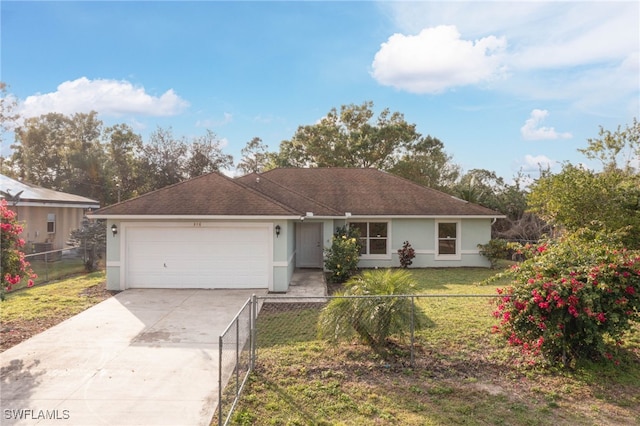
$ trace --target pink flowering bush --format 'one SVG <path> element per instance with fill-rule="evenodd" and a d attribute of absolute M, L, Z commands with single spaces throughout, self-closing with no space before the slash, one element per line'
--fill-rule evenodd
<path fill-rule="evenodd" d="M 2 199 L 0 202 L 0 227 L 1 243 L 0 250 L 1 254 L 0 277 L 0 300 L 4 300 L 5 292 L 11 291 L 24 277 L 28 278 L 27 286 L 31 287 L 36 276 L 30 268 L 30 264 L 25 259 L 25 254 L 20 250 L 26 243 L 20 236 L 24 228 L 16 222 L 15 212 L 7 208 L 6 200 Z"/>
<path fill-rule="evenodd" d="M 500 321 L 493 329 L 502 335 L 509 344 L 521 347 L 525 354 L 542 356 L 552 363 L 561 363 L 565 366 L 569 366 L 579 359 L 614 359 L 615 345 L 620 345 L 626 333 L 634 322 L 640 322 L 640 251 L 626 250 L 615 243 L 615 237 L 583 230 L 553 242 L 548 242 L 536 247 L 536 255 L 501 275 L 509 275 L 515 279 L 510 287 L 496 289 L 502 296 L 498 301 L 494 316 Z"/>

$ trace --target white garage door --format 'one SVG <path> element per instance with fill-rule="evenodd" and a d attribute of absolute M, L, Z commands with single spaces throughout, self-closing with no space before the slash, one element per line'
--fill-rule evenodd
<path fill-rule="evenodd" d="M 231 225 L 221 226 L 182 227 L 175 225 L 167 224 L 163 226 L 146 227 L 134 226 L 127 227 L 125 236 L 126 246 L 126 267 L 125 271 L 127 288 L 268 288 L 269 284 L 271 257 L 271 226 L 267 224 L 244 226 Z"/>

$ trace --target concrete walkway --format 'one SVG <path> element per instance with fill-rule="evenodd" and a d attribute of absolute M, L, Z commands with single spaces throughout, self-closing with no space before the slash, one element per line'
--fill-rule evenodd
<path fill-rule="evenodd" d="M 324 272 L 320 269 L 295 269 L 288 291 L 285 293 L 269 293 L 266 297 L 269 303 L 285 303 L 298 302 L 302 303 L 311 302 L 326 302 L 327 288 L 324 277 Z"/>
<path fill-rule="evenodd" d="M 218 338 L 251 294 L 265 295 L 265 290 L 127 290 L 0 354 L 1 425 L 208 425 L 217 404 L 218 394 Z"/>

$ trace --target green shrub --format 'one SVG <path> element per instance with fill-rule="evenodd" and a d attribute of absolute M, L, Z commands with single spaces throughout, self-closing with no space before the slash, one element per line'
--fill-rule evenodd
<path fill-rule="evenodd" d="M 600 233 L 582 230 L 554 242 L 544 243 L 536 248 L 537 255 L 514 267 L 506 274 L 515 278 L 512 286 L 497 289 L 503 295 L 494 314 L 501 322 L 493 330 L 501 333 L 510 345 L 521 346 L 524 353 L 543 356 L 550 362 L 569 366 L 579 359 L 613 359 L 611 345 L 606 345 L 607 341 L 620 342 L 633 323 L 640 321 L 640 251 L 625 250 L 615 243 L 617 237 Z"/>
<path fill-rule="evenodd" d="M 410 330 L 412 322 L 415 330 L 422 328 L 426 322 L 424 315 L 420 309 L 414 309 L 411 299 L 406 297 L 379 297 L 351 298 L 342 296 L 372 296 L 405 295 L 414 293 L 416 284 L 414 279 L 410 273 L 405 270 L 365 270 L 361 275 L 353 277 L 345 285 L 345 291 L 334 296 L 321 313 L 318 323 L 319 335 L 330 340 L 345 340 L 357 336 L 365 343 L 373 347 L 380 347 L 385 346 L 388 337 L 394 335 L 402 336 Z"/>
<path fill-rule="evenodd" d="M 336 229 L 336 232 L 332 238 L 332 244 L 330 248 L 325 251 L 325 269 L 331 273 L 330 280 L 336 283 L 340 283 L 344 282 L 356 272 L 360 256 L 359 231 L 355 228 L 344 226 Z"/>
<path fill-rule="evenodd" d="M 492 239 L 486 244 L 478 244 L 479 253 L 487 258 L 490 262 L 492 270 L 498 266 L 498 260 L 506 259 L 515 260 L 523 260 L 531 257 L 533 245 L 529 244 L 523 245 L 516 242 L 512 242 L 502 239 Z"/>

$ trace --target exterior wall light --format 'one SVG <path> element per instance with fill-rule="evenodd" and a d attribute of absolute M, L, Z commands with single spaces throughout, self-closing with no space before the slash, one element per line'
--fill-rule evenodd
<path fill-rule="evenodd" d="M 111 231 L 114 237 L 116 236 L 118 232 L 118 228 L 117 228 L 116 224 L 113 224 L 111 227 Z"/>
<path fill-rule="evenodd" d="M 278 238 L 280 234 L 281 230 L 281 226 L 280 225 L 276 225 L 275 229 L 276 237 Z"/>

